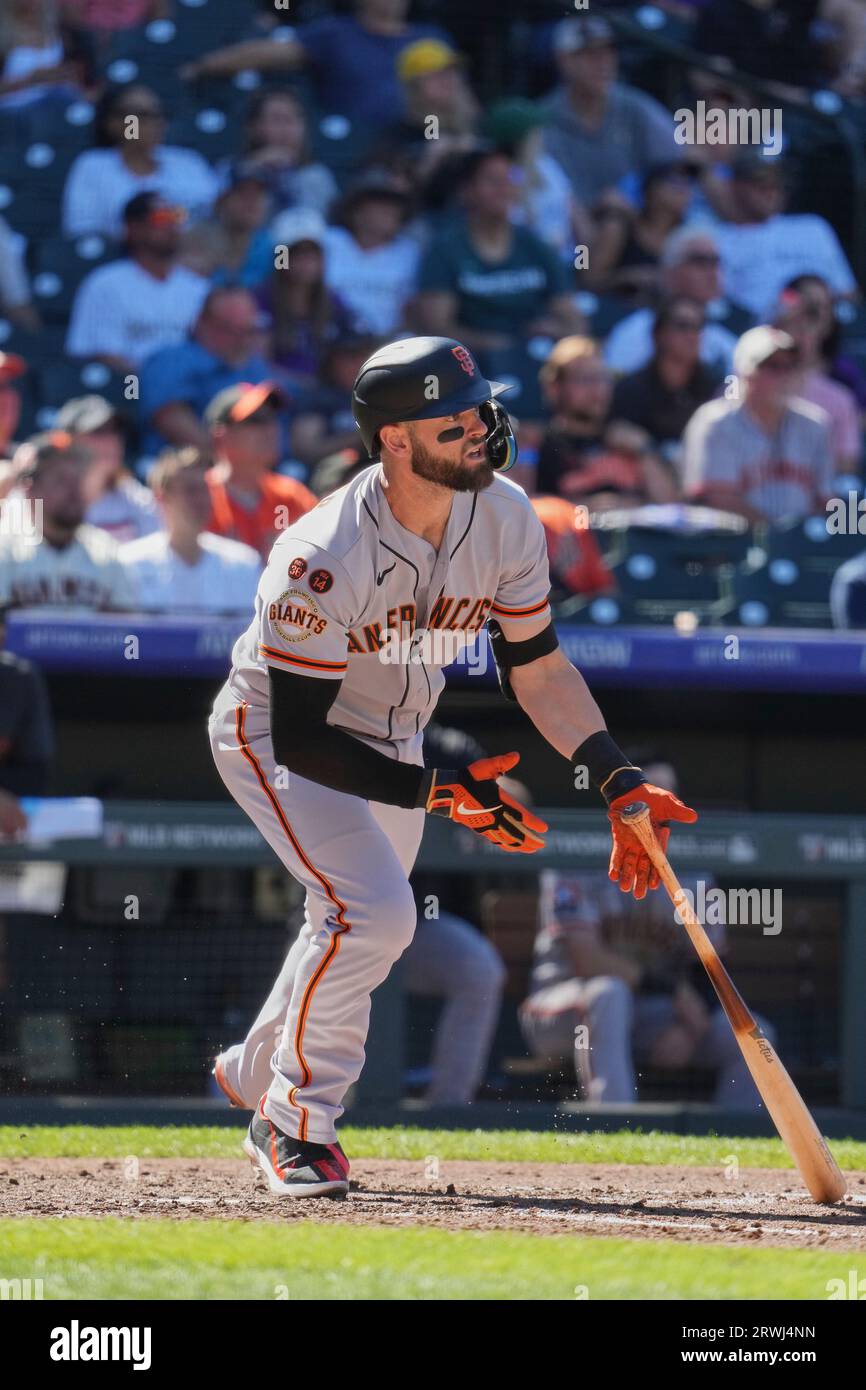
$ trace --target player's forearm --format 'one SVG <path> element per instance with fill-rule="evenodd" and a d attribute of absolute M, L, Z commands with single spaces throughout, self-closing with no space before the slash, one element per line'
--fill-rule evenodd
<path fill-rule="evenodd" d="M 544 738 L 567 759 L 591 735 L 605 729 L 605 721 L 580 672 L 558 650 L 526 666 L 514 668 L 510 673 L 510 681 L 517 700 Z"/>

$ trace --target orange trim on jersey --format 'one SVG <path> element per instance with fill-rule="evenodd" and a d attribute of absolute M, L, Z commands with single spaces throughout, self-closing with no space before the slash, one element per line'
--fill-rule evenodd
<path fill-rule="evenodd" d="M 534 605 L 522 608 L 512 608 L 504 606 L 495 602 L 491 604 L 491 612 L 513 617 L 530 616 L 544 611 L 549 605 L 549 601 L 546 597 L 544 600 Z"/>
<path fill-rule="evenodd" d="M 279 661 L 308 668 L 332 671 L 346 671 L 348 662 L 333 662 L 297 656 L 274 649 L 264 644 L 260 644 L 260 653 Z"/>
<path fill-rule="evenodd" d="M 292 1086 L 288 1098 L 290 1103 L 300 1111 L 298 1139 L 305 1141 L 307 1137 L 309 1116 L 307 1108 L 297 1099 L 298 1091 L 311 1085 L 312 1075 L 303 1053 L 303 1036 L 314 993 L 339 948 L 342 935 L 351 930 L 351 925 L 345 918 L 346 907 L 338 897 L 331 883 L 315 866 L 301 847 L 273 789 L 267 779 L 260 763 L 245 737 L 245 722 L 246 704 L 236 705 L 236 735 L 241 752 L 248 763 L 272 807 L 283 831 L 300 860 L 321 885 L 329 899 L 337 909 L 335 920 L 340 928 L 332 933 L 331 943 L 323 959 L 306 987 L 302 1001 L 294 1038 L 295 1055 L 302 1074 L 302 1086 Z"/>

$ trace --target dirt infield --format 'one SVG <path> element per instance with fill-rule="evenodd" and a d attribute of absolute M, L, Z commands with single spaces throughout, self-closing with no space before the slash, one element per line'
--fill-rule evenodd
<path fill-rule="evenodd" d="M 850 1196 L 837 1207 L 818 1207 L 808 1199 L 795 1173 L 743 1168 L 734 1182 L 719 1169 L 610 1165 L 459 1161 L 355 1160 L 352 1171 L 352 1190 L 347 1200 L 287 1201 L 272 1197 L 247 1161 L 191 1159 L 116 1160 L 22 1159 L 0 1161 L 0 1217 L 124 1216 L 285 1221 L 311 1219 L 327 1223 L 396 1226 L 425 1226 L 451 1230 L 492 1230 L 683 1240 L 692 1242 L 866 1250 L 866 1173 L 848 1174 Z"/>

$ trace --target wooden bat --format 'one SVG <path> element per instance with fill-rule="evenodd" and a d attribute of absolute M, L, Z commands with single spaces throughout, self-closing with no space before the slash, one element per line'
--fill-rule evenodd
<path fill-rule="evenodd" d="M 649 856 L 683 923 L 720 1001 L 756 1086 L 781 1137 L 795 1163 L 814 1201 L 822 1203 L 838 1202 L 846 1193 L 845 1180 L 813 1118 L 772 1045 L 747 1007 L 689 902 L 654 833 L 648 806 L 641 801 L 623 808 L 621 818 L 634 832 Z"/>

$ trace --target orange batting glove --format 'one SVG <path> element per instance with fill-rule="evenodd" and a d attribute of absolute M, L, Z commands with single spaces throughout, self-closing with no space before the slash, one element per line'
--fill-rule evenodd
<path fill-rule="evenodd" d="M 694 823 L 698 818 L 697 812 L 686 805 L 675 795 L 649 783 L 643 782 L 610 801 L 608 813 L 612 828 L 613 844 L 609 867 L 609 878 L 618 883 L 622 892 L 633 892 L 635 899 L 643 899 L 648 891 L 658 888 L 660 880 L 657 871 L 633 830 L 622 821 L 618 813 L 631 803 L 638 801 L 646 803 L 650 810 L 652 826 L 662 850 L 666 852 L 670 834 L 669 822 Z"/>
<path fill-rule="evenodd" d="M 519 753 L 511 753 L 477 760 L 463 769 L 434 769 L 424 808 L 428 813 L 447 817 L 483 836 L 507 852 L 533 853 L 543 847 L 543 836 L 549 827 L 498 786 L 496 779 L 508 772 L 519 762 Z"/>

